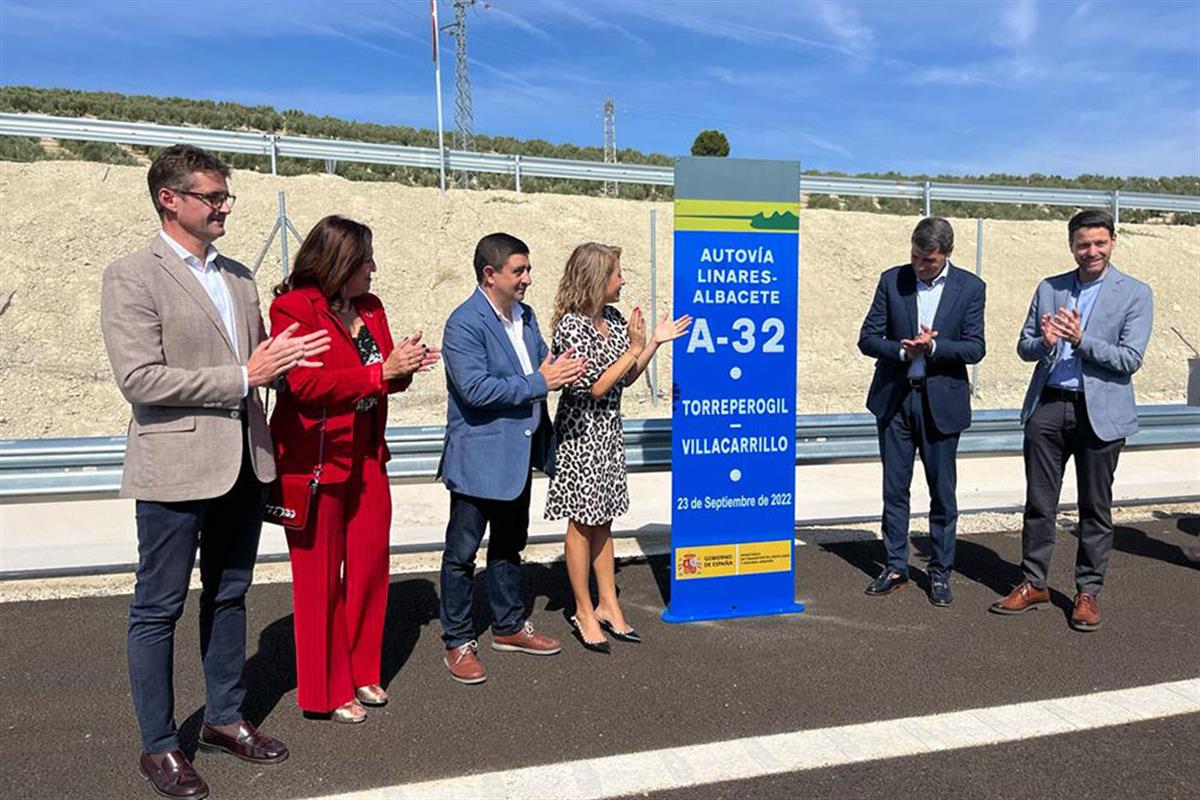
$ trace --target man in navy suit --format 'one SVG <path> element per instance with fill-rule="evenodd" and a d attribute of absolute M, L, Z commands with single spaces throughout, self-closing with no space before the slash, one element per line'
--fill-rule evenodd
<path fill-rule="evenodd" d="M 527 541 L 532 467 L 552 475 L 555 443 L 553 428 L 546 407 L 547 394 L 577 379 L 586 365 L 570 351 L 553 360 L 540 333 L 533 310 L 522 302 L 531 280 L 529 249 L 520 239 L 504 233 L 493 233 L 479 240 L 473 257 L 478 289 L 449 316 L 441 343 L 448 388 L 447 429 L 438 475 L 450 491 L 450 511 L 441 570 L 440 616 L 446 648 L 444 662 L 455 680 L 469 685 L 483 682 L 487 676 L 478 657 L 472 616 L 475 557 L 486 527 L 491 527 L 487 556 L 487 590 L 492 613 L 492 649 L 551 656 L 561 651 L 558 641 L 537 632 L 526 618 L 521 591 L 521 553 Z"/>
<path fill-rule="evenodd" d="M 984 326 L 985 284 L 977 276 L 952 266 L 953 229 L 945 219 L 931 217 L 921 220 L 912 233 L 911 263 L 889 269 L 881 275 L 872 304 L 860 330 L 859 351 L 877 360 L 866 406 L 876 417 L 883 471 L 883 536 L 888 560 L 882 572 L 865 590 L 868 595 L 884 595 L 907 584 L 910 493 L 915 453 L 920 453 L 930 494 L 930 529 L 933 546 L 929 569 L 929 599 L 936 606 L 948 606 L 952 599 L 949 576 L 954 561 L 957 514 L 956 485 L 956 458 L 959 435 L 971 423 L 970 390 L 966 365 L 980 362 L 985 354 Z"/>

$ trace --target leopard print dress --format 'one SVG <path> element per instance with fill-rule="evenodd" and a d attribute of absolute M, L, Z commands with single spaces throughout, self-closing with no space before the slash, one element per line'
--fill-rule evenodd
<path fill-rule="evenodd" d="M 566 518 L 588 525 L 600 525 L 626 513 L 629 507 L 622 421 L 620 410 L 624 382 L 620 379 L 607 394 L 598 400 L 591 399 L 590 389 L 603 373 L 630 348 L 627 322 L 616 308 L 607 305 L 602 311 L 609 335 L 604 337 L 583 314 L 565 314 L 552 335 L 552 351 L 557 355 L 574 346 L 576 353 L 587 358 L 587 371 L 576 383 L 563 388 L 554 423 L 558 444 L 555 460 L 555 472 L 548 491 L 545 516 L 549 521 Z"/>

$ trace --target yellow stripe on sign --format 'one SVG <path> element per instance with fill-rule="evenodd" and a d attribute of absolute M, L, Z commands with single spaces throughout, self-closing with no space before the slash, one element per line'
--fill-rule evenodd
<path fill-rule="evenodd" d="M 760 212 L 768 216 L 774 213 L 790 212 L 794 214 L 799 214 L 799 201 L 793 202 L 746 201 L 691 199 L 681 198 L 675 201 L 675 213 L 687 215 L 729 215 L 751 217 Z"/>
<path fill-rule="evenodd" d="M 791 569 L 793 545 L 791 540 L 772 541 L 676 548 L 675 559 L 676 579 L 681 580 L 785 571 Z"/>
<path fill-rule="evenodd" d="M 778 202 L 680 199 L 675 201 L 675 230 L 741 231 L 772 233 L 792 233 L 798 231 L 799 202 Z"/>
<path fill-rule="evenodd" d="M 790 570 L 794 543 L 790 540 L 774 541 L 739 544 L 738 563 L 738 574 L 764 573 Z"/>

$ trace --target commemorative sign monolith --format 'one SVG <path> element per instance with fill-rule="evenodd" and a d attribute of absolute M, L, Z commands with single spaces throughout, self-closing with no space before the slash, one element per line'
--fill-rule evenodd
<path fill-rule="evenodd" d="M 794 162 L 707 158 L 680 158 L 675 167 L 674 315 L 689 314 L 695 319 L 688 333 L 673 346 L 671 594 L 663 619 L 677 622 L 802 611 L 794 595 L 796 333 L 799 259 L 799 164 Z"/>

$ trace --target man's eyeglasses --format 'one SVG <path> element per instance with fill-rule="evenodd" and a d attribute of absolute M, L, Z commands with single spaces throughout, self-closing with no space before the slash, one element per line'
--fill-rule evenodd
<path fill-rule="evenodd" d="M 236 196 L 227 192 L 220 192 L 202 193 L 171 187 L 167 187 L 177 194 L 186 195 L 193 197 L 203 202 L 215 210 L 219 210 L 222 206 L 227 205 L 231 211 L 236 201 Z"/>

